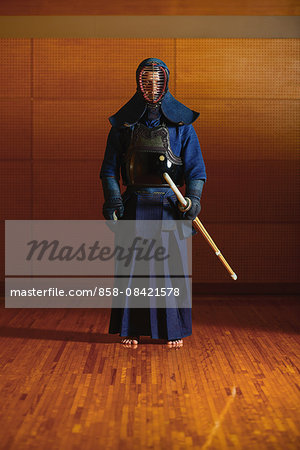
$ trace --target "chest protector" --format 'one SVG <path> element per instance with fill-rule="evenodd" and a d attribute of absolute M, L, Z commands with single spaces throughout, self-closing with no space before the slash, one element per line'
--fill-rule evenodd
<path fill-rule="evenodd" d="M 169 186 L 161 175 L 166 171 L 177 186 L 182 186 L 184 182 L 183 163 L 182 159 L 173 153 L 170 146 L 169 133 L 167 126 L 163 124 L 157 127 L 151 129 L 142 124 L 138 123 L 134 128 L 131 135 L 130 145 L 125 155 L 125 177 L 124 184 L 131 186 Z"/>

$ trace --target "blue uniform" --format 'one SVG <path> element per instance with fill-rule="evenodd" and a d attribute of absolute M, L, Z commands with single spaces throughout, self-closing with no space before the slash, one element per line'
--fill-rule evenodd
<path fill-rule="evenodd" d="M 191 308 L 170 308 L 162 309 L 150 307 L 149 309 L 142 308 L 136 309 L 128 308 L 120 309 L 112 308 L 109 333 L 118 333 L 122 336 L 129 336 L 144 335 L 156 338 L 171 340 L 178 339 L 191 335 L 192 329 Z M 123 195 L 125 209 L 123 218 L 145 220 L 179 219 L 180 215 L 177 206 L 177 200 L 172 190 L 165 187 L 145 187 L 137 193 L 128 188 Z M 184 176 L 186 181 L 193 179 L 201 179 L 206 180 L 206 171 L 198 139 L 194 129 L 192 125 L 180 126 L 170 124 L 166 122 L 169 132 L 171 150 L 177 156 L 181 156 L 184 164 Z M 126 129 L 112 127 L 108 137 L 107 146 L 101 170 L 100 177 L 114 177 L 120 180 L 120 172 L 124 175 L 125 169 L 122 165 L 122 155 L 127 149 L 132 128 Z M 162 239 L 168 240 L 167 245 L 178 248 L 178 257 L 177 261 L 181 261 L 183 273 L 187 273 L 186 262 L 186 242 L 179 237 L 177 232 L 162 231 Z M 161 120 L 151 121 L 144 118 L 140 121 L 150 128 L 158 126 Z M 186 285 L 186 295 L 190 297 L 189 286 Z M 155 193 L 159 191 L 159 196 Z"/>
<path fill-rule="evenodd" d="M 169 144 L 175 158 L 180 157 L 182 161 L 184 180 L 187 186 L 202 183 L 193 180 L 206 180 L 206 171 L 198 139 L 192 123 L 200 115 L 176 100 L 168 90 L 169 70 L 164 62 L 155 58 L 149 58 L 141 63 L 136 71 L 137 92 L 118 112 L 109 119 L 112 126 L 108 137 L 106 150 L 100 174 L 103 180 L 103 186 L 106 202 L 104 206 L 104 216 L 111 220 L 113 211 L 121 211 L 120 218 L 128 220 L 152 220 L 179 219 L 182 217 L 177 206 L 177 200 L 172 190 L 168 187 L 161 186 L 155 187 L 139 185 L 138 189 L 129 185 L 121 199 L 118 183 L 114 180 L 120 180 L 120 174 L 124 184 L 129 183 L 126 171 L 125 155 L 130 145 L 132 133 L 135 126 L 140 123 L 151 129 L 163 124 L 167 127 L 169 135 Z M 134 336 L 145 335 L 157 338 L 172 340 L 179 339 L 190 335 L 192 331 L 191 308 L 168 307 L 164 308 L 155 308 L 155 299 L 149 299 L 149 308 L 112 308 L 109 333 L 118 333 L 122 336 Z M 164 227 L 161 231 L 161 239 L 164 247 L 175 249 L 178 253 L 176 264 L 182 267 L 182 274 L 187 275 L 187 249 L 184 235 L 173 229 L 170 222 L 166 221 Z M 149 102 L 148 94 L 144 89 L 141 76 L 145 66 L 159 68 L 164 74 L 165 80 L 163 96 L 159 98 L 157 106 L 153 100 Z M 149 264 L 150 285 L 157 277 L 157 268 Z M 170 268 L 164 267 L 165 282 L 167 287 L 169 282 Z M 190 306 L 190 298 L 189 282 L 183 287 Z M 196 197 L 195 206 L 201 195 L 201 191 Z M 191 195 L 195 194 L 192 188 Z M 157 279 L 157 285 L 161 282 Z M 129 279 L 125 283 L 133 280 Z"/>

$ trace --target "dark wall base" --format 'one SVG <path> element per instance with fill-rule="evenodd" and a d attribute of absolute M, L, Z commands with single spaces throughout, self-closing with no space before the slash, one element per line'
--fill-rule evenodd
<path fill-rule="evenodd" d="M 245 295 L 249 294 L 256 295 L 278 295 L 282 294 L 291 295 L 295 295 L 300 294 L 300 283 L 237 283 L 233 281 L 232 283 L 193 283 L 193 294 L 196 295 L 206 294 L 229 295 L 233 294 Z"/>

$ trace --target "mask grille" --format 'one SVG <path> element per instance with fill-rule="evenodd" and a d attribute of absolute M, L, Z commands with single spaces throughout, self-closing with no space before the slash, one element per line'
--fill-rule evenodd
<path fill-rule="evenodd" d="M 161 67 L 156 64 L 152 64 L 144 67 L 141 71 L 139 75 L 139 83 L 141 91 L 146 101 L 152 103 L 156 103 L 161 100 L 165 92 L 167 79 L 166 75 L 166 71 Z"/>

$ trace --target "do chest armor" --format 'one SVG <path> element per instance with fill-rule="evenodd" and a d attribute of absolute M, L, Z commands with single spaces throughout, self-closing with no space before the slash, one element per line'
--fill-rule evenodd
<path fill-rule="evenodd" d="M 129 146 L 125 156 L 125 177 L 124 184 L 131 186 L 169 186 L 161 175 L 166 171 L 178 186 L 182 186 L 184 182 L 183 163 L 182 159 L 173 153 L 170 146 L 169 133 L 168 129 L 165 124 L 159 126 L 151 129 L 142 124 L 138 123 L 133 129 Z"/>

